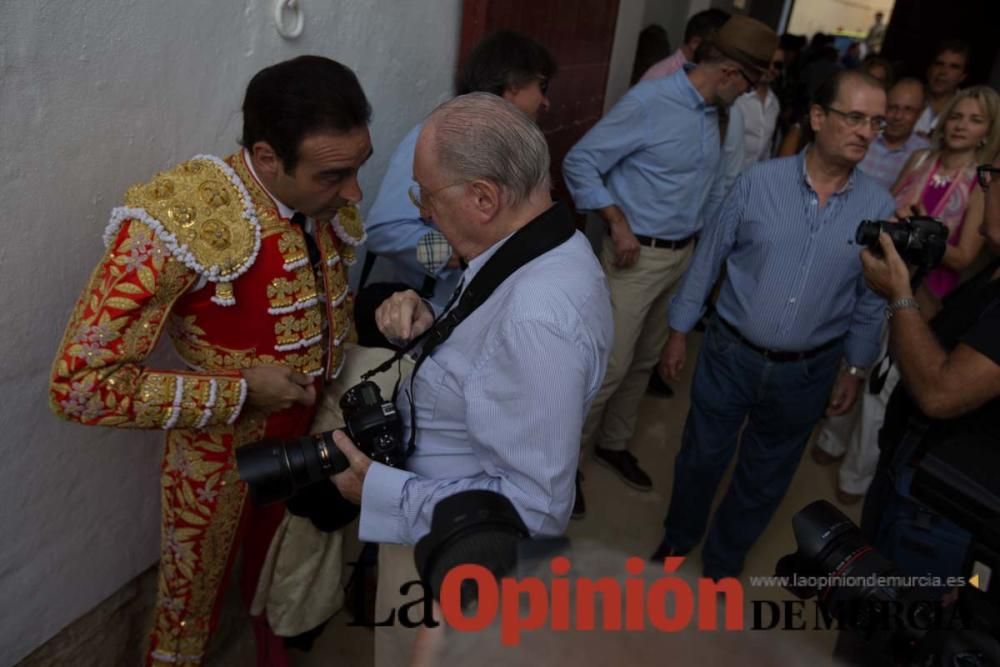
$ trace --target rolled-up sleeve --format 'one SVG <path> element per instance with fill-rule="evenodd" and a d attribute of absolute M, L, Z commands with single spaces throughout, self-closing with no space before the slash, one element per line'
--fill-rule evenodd
<path fill-rule="evenodd" d="M 465 384 L 466 423 L 470 444 L 484 472 L 465 478 L 432 479 L 374 464 L 370 467 L 364 484 L 361 512 L 360 534 L 361 540 L 412 544 L 429 531 L 433 509 L 439 500 L 466 490 L 489 490 L 510 498 L 532 535 L 557 535 L 564 532 L 571 513 L 581 433 L 587 396 L 599 358 L 597 351 L 588 349 L 574 334 L 545 321 L 514 321 L 500 326 L 500 335 L 485 344 L 487 349 Z"/>
<path fill-rule="evenodd" d="M 617 203 L 605 184 L 605 177 L 616 164 L 643 145 L 645 132 L 644 109 L 637 98 L 627 94 L 571 149 L 564 159 L 563 170 L 565 181 L 577 208 L 581 210 L 597 210 Z"/>

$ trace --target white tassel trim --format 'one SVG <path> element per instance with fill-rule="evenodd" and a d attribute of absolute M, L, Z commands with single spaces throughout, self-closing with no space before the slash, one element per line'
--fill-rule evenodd
<path fill-rule="evenodd" d="M 309 263 L 309 259 L 305 257 L 298 260 L 284 264 L 283 267 L 286 271 L 292 271 L 298 268 L 305 266 Z"/>
<path fill-rule="evenodd" d="M 247 396 L 247 384 L 245 379 L 241 377 L 240 380 L 240 393 L 237 404 L 234 408 L 230 416 L 227 421 L 227 425 L 233 425 L 241 413 Z"/>
<path fill-rule="evenodd" d="M 337 297 L 331 302 L 330 307 L 336 307 L 340 305 L 344 302 L 350 290 L 346 289 Z"/>
<path fill-rule="evenodd" d="M 196 426 L 199 429 L 204 428 L 208 423 L 212 416 L 212 411 L 217 399 L 217 381 L 211 378 L 209 388 L 209 398 L 206 404 L 205 404 L 202 416 Z"/>
<path fill-rule="evenodd" d="M 147 225 L 167 247 L 173 257 L 195 272 L 212 282 L 230 282 L 242 275 L 254 264 L 260 248 L 261 236 L 260 225 L 248 192 L 236 173 L 231 167 L 219 158 L 209 155 L 198 155 L 191 159 L 210 161 L 226 174 L 243 199 L 244 210 L 243 216 L 250 224 L 254 231 L 254 245 L 250 257 L 240 266 L 228 273 L 221 273 L 219 266 L 207 267 L 200 264 L 189 250 L 186 244 L 180 244 L 175 236 L 171 233 L 158 221 L 141 208 L 125 207 L 117 207 L 113 209 L 108 225 L 104 231 L 103 238 L 106 247 L 110 246 L 124 221 L 128 219 L 135 219 Z M 218 301 L 213 297 L 213 301 L 222 305 L 233 305 Z"/>
<path fill-rule="evenodd" d="M 322 335 L 318 335 L 307 339 L 300 340 L 294 343 L 286 344 L 276 345 L 274 349 L 279 352 L 293 351 L 299 349 L 309 347 L 317 344 L 322 341 Z"/>
<path fill-rule="evenodd" d="M 330 379 L 336 379 L 339 375 L 343 369 L 346 361 L 346 354 L 342 354 L 340 361 L 337 367 L 330 375 Z"/>
<path fill-rule="evenodd" d="M 299 311 L 313 306 L 320 302 L 319 297 L 311 297 L 311 298 L 298 302 L 288 306 L 268 308 L 268 313 L 274 315 L 279 315 Z"/>
<path fill-rule="evenodd" d="M 333 343 L 335 346 L 339 346 L 348 336 L 350 332 L 350 327 L 348 326 L 343 333 L 339 335 L 334 338 Z"/>
<path fill-rule="evenodd" d="M 327 266 L 330 267 L 336 266 L 340 261 L 341 259 L 339 255 L 334 255 L 336 256 L 329 257 L 326 261 Z"/>
<path fill-rule="evenodd" d="M 171 429 L 176 425 L 180 417 L 182 409 L 183 389 L 184 385 L 183 376 L 175 375 L 175 391 L 174 400 L 170 410 L 170 415 L 162 427 L 165 431 Z"/>
<path fill-rule="evenodd" d="M 213 295 L 209 300 L 220 306 L 226 307 L 233 306 L 237 303 L 234 297 L 221 297 L 217 295 Z"/>
<path fill-rule="evenodd" d="M 150 654 L 155 660 L 172 664 L 189 663 L 199 663 L 202 661 L 203 655 L 191 655 L 168 653 L 156 650 Z"/>
<path fill-rule="evenodd" d="M 318 370 L 308 372 L 306 374 L 312 377 L 318 377 L 322 375 L 323 374 L 323 370 L 322 369 L 318 369 Z"/>
<path fill-rule="evenodd" d="M 347 266 L 352 266 L 357 262 L 356 258 L 352 258 L 348 259 L 347 257 L 343 258 L 344 264 Z"/>
<path fill-rule="evenodd" d="M 348 234 L 339 221 L 339 212 L 331 221 L 330 223 L 338 237 L 346 244 L 354 247 L 358 247 L 366 241 L 367 237 L 367 233 L 363 231 L 362 235 L 359 240 Z"/>

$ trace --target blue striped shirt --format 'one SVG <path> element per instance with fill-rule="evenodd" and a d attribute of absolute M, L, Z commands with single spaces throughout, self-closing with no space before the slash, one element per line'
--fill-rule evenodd
<path fill-rule="evenodd" d="M 712 211 L 723 197 L 727 184 L 720 176 L 720 141 L 717 109 L 703 99 L 683 70 L 666 78 L 639 82 L 567 153 L 563 166 L 564 179 L 578 210 L 597 210 L 615 204 L 622 210 L 634 234 L 679 241 L 698 232 L 702 223 L 702 210 Z"/>
<path fill-rule="evenodd" d="M 563 533 L 571 515 L 582 425 L 586 413 L 603 380 L 613 335 L 613 323 L 607 282 L 588 241 L 579 231 L 571 239 L 520 268 L 497 288 L 491 297 L 456 328 L 452 335 L 423 361 L 413 382 L 417 425 L 415 450 L 403 471 L 372 463 L 364 480 L 359 534 L 364 541 L 411 544 L 428 532 L 433 509 L 437 501 L 466 489 L 487 489 L 509 497 L 532 534 L 557 535 Z M 504 240 L 471 261 L 462 278 L 466 286 Z M 407 382 L 396 403 L 409 436 L 410 412 Z"/>
<path fill-rule="evenodd" d="M 885 219 L 895 211 L 892 197 L 877 182 L 855 168 L 846 185 L 821 207 L 805 171 L 804 151 L 795 156 L 758 163 L 738 178 L 715 220 L 706 225 L 691 264 L 669 308 L 670 328 L 688 333 L 704 312 L 704 304 L 724 261 L 728 271 L 716 306 L 720 316 L 741 331 L 747 339 L 762 347 L 786 351 L 804 351 L 845 335 L 845 355 L 850 364 L 869 367 L 878 355 L 884 303 L 863 281 L 858 247 L 853 241 L 858 224 L 865 219 Z"/>

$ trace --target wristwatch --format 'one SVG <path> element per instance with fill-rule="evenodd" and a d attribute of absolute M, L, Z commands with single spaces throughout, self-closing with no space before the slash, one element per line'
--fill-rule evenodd
<path fill-rule="evenodd" d="M 901 298 L 889 304 L 886 309 L 886 318 L 891 319 L 895 313 L 901 310 L 912 308 L 913 309 L 919 310 L 919 305 L 915 299 L 911 298 Z"/>
<path fill-rule="evenodd" d="M 849 375 L 858 379 L 865 379 L 867 370 L 862 367 L 851 365 L 846 368 L 845 372 Z"/>

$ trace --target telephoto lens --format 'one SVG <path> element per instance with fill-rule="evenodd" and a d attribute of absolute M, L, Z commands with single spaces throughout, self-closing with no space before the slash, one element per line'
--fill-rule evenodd
<path fill-rule="evenodd" d="M 333 441 L 333 430 L 318 434 L 292 439 L 269 439 L 243 446 L 236 451 L 236 460 L 240 478 L 249 484 L 251 500 L 256 504 L 263 505 L 287 499 L 304 487 L 346 470 L 350 464 Z M 393 467 L 400 467 L 406 462 L 407 450 L 402 440 L 402 423 L 393 403 L 383 400 L 378 386 L 373 382 L 365 381 L 348 389 L 338 402 L 346 424 L 342 429 L 361 451 L 374 461 Z"/>
<path fill-rule="evenodd" d="M 266 505 L 289 498 L 302 488 L 347 469 L 349 464 L 346 458 L 334 444 L 331 431 L 292 440 L 270 439 L 247 445 L 236 450 L 237 465 L 241 480 L 248 483 L 251 500 L 258 505 Z"/>

